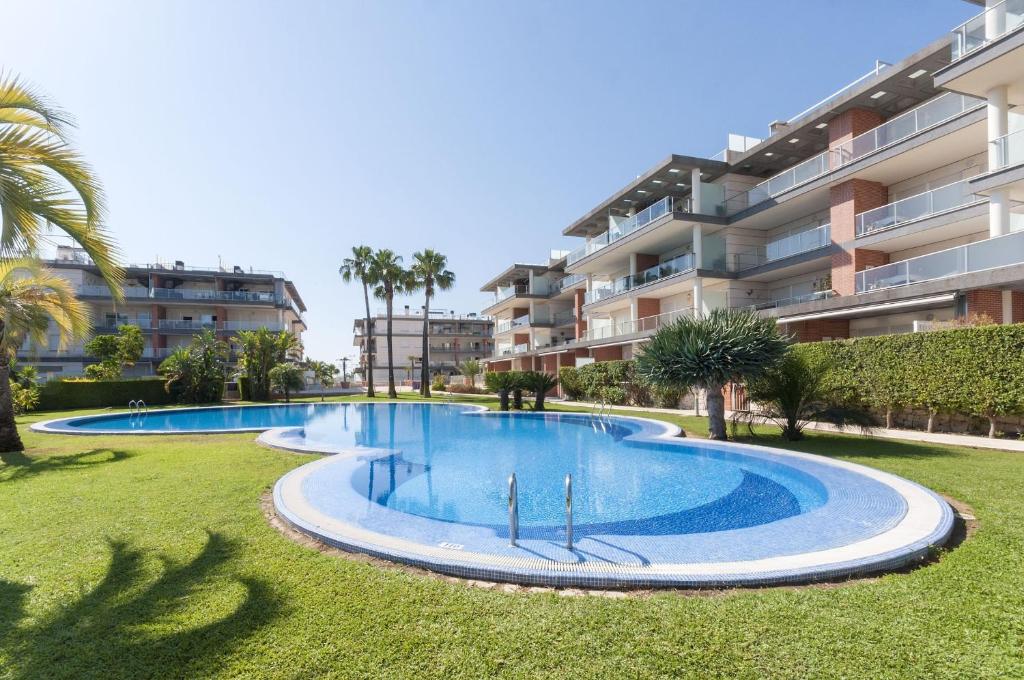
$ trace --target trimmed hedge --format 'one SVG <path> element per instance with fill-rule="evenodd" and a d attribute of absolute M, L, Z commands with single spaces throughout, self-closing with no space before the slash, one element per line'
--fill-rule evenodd
<path fill-rule="evenodd" d="M 132 380 L 98 381 L 83 379 L 49 381 L 40 387 L 39 410 L 51 410 L 108 407 L 126 407 L 130 400 L 141 399 L 151 406 L 173 403 L 173 398 L 166 391 L 163 379 L 157 378 L 144 378 Z"/>
<path fill-rule="evenodd" d="M 996 417 L 1024 414 L 1024 324 L 980 326 L 928 332 L 801 344 L 793 348 L 813 360 L 825 360 L 830 367 L 826 379 L 830 385 L 888 415 L 903 408 L 924 409 L 934 416 L 938 413 L 956 413 L 989 419 L 991 436 L 995 434 Z"/>
<path fill-rule="evenodd" d="M 583 399 L 595 401 L 603 400 L 618 405 L 630 405 L 646 407 L 678 408 L 684 392 L 680 390 L 662 388 L 652 385 L 637 373 L 635 360 L 614 360 L 616 361 L 596 362 L 580 367 L 563 367 L 559 369 L 559 377 L 562 388 L 570 399 L 577 400 Z"/>

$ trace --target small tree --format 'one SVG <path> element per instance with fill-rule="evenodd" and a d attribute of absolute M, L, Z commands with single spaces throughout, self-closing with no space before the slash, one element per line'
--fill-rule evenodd
<path fill-rule="evenodd" d="M 241 346 L 241 353 L 239 363 L 248 381 L 250 394 L 247 396 L 254 401 L 266 401 L 270 399 L 270 383 L 269 372 L 273 367 L 286 361 L 295 359 L 301 350 L 298 338 L 287 331 L 272 332 L 264 327 L 254 331 L 242 331 L 232 340 Z"/>
<path fill-rule="evenodd" d="M 753 423 L 768 420 L 776 423 L 781 429 L 783 438 L 792 441 L 802 440 L 804 427 L 811 421 L 829 422 L 841 430 L 852 424 L 868 430 L 874 423 L 873 416 L 857 402 L 847 400 L 841 391 L 828 386 L 826 376 L 830 368 L 825 362 L 809 360 L 791 349 L 779 363 L 759 376 L 747 380 L 748 397 L 754 406 L 749 411 L 734 413 L 734 421 L 745 421 L 753 434 Z"/>
<path fill-rule="evenodd" d="M 107 334 L 96 336 L 84 345 L 85 353 L 99 360 L 99 363 L 86 367 L 85 372 L 88 377 L 98 380 L 116 380 L 122 377 L 124 369 L 132 367 L 141 357 L 144 347 L 144 340 L 141 330 L 138 326 L 125 324 L 118 327 L 118 332 L 114 335 Z"/>
<path fill-rule="evenodd" d="M 212 330 L 205 330 L 200 334 L 195 336 L 189 346 L 175 348 L 174 352 L 161 363 L 159 371 L 167 380 L 165 388 L 180 403 L 212 403 L 222 400 L 229 353 L 227 344 L 217 339 Z"/>
<path fill-rule="evenodd" d="M 269 372 L 270 383 L 272 387 L 284 393 L 286 403 L 290 403 L 290 392 L 301 390 L 305 385 L 302 368 L 296 364 L 288 362 L 276 365 Z"/>
<path fill-rule="evenodd" d="M 557 386 L 558 380 L 554 376 L 544 372 L 534 371 L 530 371 L 522 374 L 520 380 L 524 387 L 529 391 L 535 393 L 535 400 L 534 411 L 544 411 L 545 407 L 544 400 L 547 392 Z"/>
<path fill-rule="evenodd" d="M 479 361 L 475 359 L 467 359 L 460 364 L 459 367 L 460 373 L 469 380 L 471 386 L 475 384 L 476 377 L 480 374 L 482 369 Z"/>
<path fill-rule="evenodd" d="M 325 394 L 325 390 L 333 386 L 335 381 L 335 377 L 340 370 L 333 363 L 315 360 L 307 360 L 304 367 L 313 372 L 314 378 L 321 388 L 321 401 L 324 401 Z"/>
<path fill-rule="evenodd" d="M 504 411 L 509 410 L 509 392 L 514 389 L 518 381 L 518 377 L 516 373 L 509 371 L 507 372 L 487 372 L 484 377 L 485 385 L 488 390 L 497 393 L 499 398 L 499 410 Z"/>
<path fill-rule="evenodd" d="M 710 438 L 722 440 L 727 438 L 724 414 L 724 388 L 726 384 L 756 378 L 782 358 L 786 351 L 786 340 L 778 331 L 774 319 L 760 317 L 751 311 L 719 308 L 702 318 L 685 317 L 659 330 L 643 348 L 637 358 L 637 369 L 641 375 L 657 386 L 681 389 L 699 387 L 706 391 Z"/>

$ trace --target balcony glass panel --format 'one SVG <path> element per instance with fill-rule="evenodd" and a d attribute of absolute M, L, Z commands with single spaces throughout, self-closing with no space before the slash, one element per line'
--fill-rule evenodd
<path fill-rule="evenodd" d="M 766 244 L 766 260 L 769 262 L 824 247 L 831 243 L 830 234 L 830 225 L 826 224 L 810 229 L 791 234 Z"/>
<path fill-rule="evenodd" d="M 996 155 L 995 166 L 991 169 L 996 170 L 1019 164 L 1024 163 L 1024 129 L 996 139 L 992 142 L 996 150 Z"/>
<path fill-rule="evenodd" d="M 990 42 L 1024 25 L 1024 0 L 1005 0 L 992 6 L 953 30 L 951 37 L 951 55 L 953 60 L 959 59 Z"/>
<path fill-rule="evenodd" d="M 856 276 L 856 292 L 860 293 L 944 278 L 956 275 L 1024 263 L 1024 231 L 925 255 L 859 272 Z"/>
<path fill-rule="evenodd" d="M 777 308 L 817 300 L 830 298 L 834 295 L 834 291 L 830 290 L 824 290 L 822 291 L 816 291 L 804 294 L 791 296 L 753 305 L 752 308 L 757 310 Z"/>
<path fill-rule="evenodd" d="M 984 197 L 971 193 L 966 179 L 942 187 L 913 196 L 856 215 L 856 236 L 860 236 L 894 227 L 904 223 L 984 200 Z"/>

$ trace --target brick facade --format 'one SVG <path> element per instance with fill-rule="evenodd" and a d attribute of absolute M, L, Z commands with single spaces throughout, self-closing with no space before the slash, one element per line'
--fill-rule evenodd
<path fill-rule="evenodd" d="M 575 336 L 577 340 L 583 337 L 587 329 L 587 322 L 583 314 L 582 309 L 585 302 L 585 297 L 586 291 L 583 289 L 575 289 L 574 294 L 575 324 Z"/>
<path fill-rule="evenodd" d="M 645 254 L 638 253 L 635 257 L 636 261 L 636 270 L 639 272 L 655 266 L 659 264 L 659 255 Z"/>
<path fill-rule="evenodd" d="M 856 108 L 847 110 L 829 121 L 829 148 L 833 149 L 855 137 L 876 127 L 882 123 L 882 118 L 877 112 L 867 109 Z"/>
<path fill-rule="evenodd" d="M 640 319 L 651 316 L 657 316 L 660 312 L 660 300 L 652 298 L 637 298 L 636 300 L 637 318 Z"/>
<path fill-rule="evenodd" d="M 623 348 L 622 345 L 616 345 L 614 346 L 610 346 L 595 348 L 591 348 L 591 355 L 596 362 L 619 360 L 623 358 L 622 352 Z"/>
<path fill-rule="evenodd" d="M 859 213 L 884 205 L 888 202 L 888 190 L 884 185 L 859 179 L 852 179 L 830 189 L 830 204 L 831 238 L 844 249 L 832 255 L 832 288 L 840 295 L 852 295 L 855 291 L 855 273 L 871 266 L 888 263 L 888 256 L 881 252 L 853 248 L 855 233 L 855 216 Z"/>
<path fill-rule="evenodd" d="M 784 331 L 794 336 L 797 342 L 814 342 L 826 339 L 850 338 L 849 319 L 817 319 L 787 324 Z"/>

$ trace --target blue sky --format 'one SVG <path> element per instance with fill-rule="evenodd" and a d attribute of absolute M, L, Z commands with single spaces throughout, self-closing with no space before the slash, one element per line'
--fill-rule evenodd
<path fill-rule="evenodd" d="M 405 255 L 428 246 L 446 253 L 459 281 L 435 306 L 469 313 L 484 306 L 480 285 L 512 261 L 544 261 L 549 249 L 575 245 L 560 230 L 669 153 L 709 155 L 724 147 L 729 131 L 764 137 L 769 121 L 792 116 L 870 69 L 876 59 L 894 62 L 946 33 L 979 10 L 960 0 L 583 2 L 482 1 L 278 2 L 197 1 L 89 2 L 8 3 L 0 29 L 4 68 L 30 79 L 78 119 L 76 142 L 97 170 L 108 192 L 111 226 L 129 262 L 182 259 L 191 264 L 232 264 L 286 270 L 309 307 L 308 355 L 329 360 L 352 354 L 352 319 L 362 311 L 362 290 L 341 284 L 336 268 L 354 244 L 391 248 Z"/>

